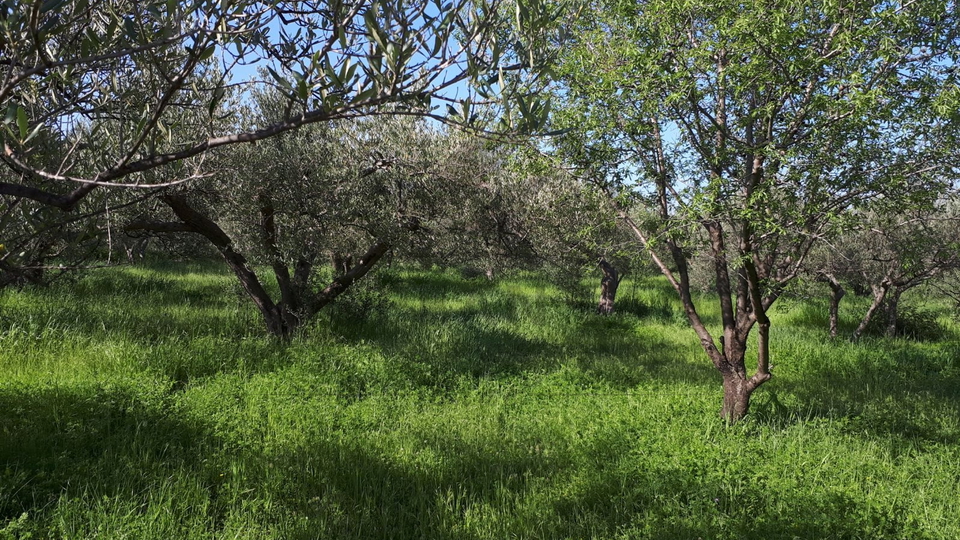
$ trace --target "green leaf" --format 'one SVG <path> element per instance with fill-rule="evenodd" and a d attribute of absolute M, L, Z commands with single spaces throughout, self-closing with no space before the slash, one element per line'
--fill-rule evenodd
<path fill-rule="evenodd" d="M 124 30 L 128 38 L 132 41 L 136 41 L 139 35 L 138 29 L 133 19 L 129 17 L 125 17 L 123 21 L 124 26 Z"/>
<path fill-rule="evenodd" d="M 214 90 L 213 98 L 208 106 L 209 115 L 212 116 L 220 102 L 226 93 L 226 89 L 223 87 L 219 87 Z"/>
<path fill-rule="evenodd" d="M 17 115 L 17 105 L 14 103 L 10 103 L 7 108 L 5 116 L 3 123 L 5 124 L 9 124 L 13 123 L 16 119 Z"/>
<path fill-rule="evenodd" d="M 386 48 L 386 37 L 380 28 L 378 23 L 377 23 L 375 11 L 375 6 L 364 13 L 364 20 L 369 33 L 374 40 L 381 51 Z"/>
<path fill-rule="evenodd" d="M 281 87 L 289 90 L 293 89 L 291 83 L 282 77 L 273 69 L 268 66 L 267 69 L 268 71 Z"/>
<path fill-rule="evenodd" d="M 206 61 L 208 59 L 213 55 L 216 49 L 216 45 L 212 45 L 208 47 L 200 54 L 199 59 L 200 62 Z"/>
<path fill-rule="evenodd" d="M 36 135 L 40 132 L 43 125 L 42 123 L 38 123 L 30 133 L 24 140 L 24 143 L 26 143 L 33 139 Z"/>
<path fill-rule="evenodd" d="M 23 141 L 27 138 L 29 126 L 29 123 L 26 112 L 23 106 L 19 106 L 17 110 L 17 123 L 19 128 L 21 141 Z"/>
<path fill-rule="evenodd" d="M 301 100 L 306 101 L 310 93 L 305 79 L 299 77 L 297 87 L 297 92 L 298 96 Z"/>

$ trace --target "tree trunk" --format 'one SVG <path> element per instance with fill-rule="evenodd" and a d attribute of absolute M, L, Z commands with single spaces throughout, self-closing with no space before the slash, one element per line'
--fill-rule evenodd
<path fill-rule="evenodd" d="M 749 411 L 750 399 L 755 388 L 745 376 L 735 372 L 723 373 L 723 395 L 722 408 L 719 415 L 730 424 L 736 423 L 744 418 Z"/>
<path fill-rule="evenodd" d="M 312 315 L 333 301 L 354 283 L 365 276 L 391 248 L 391 244 L 379 239 L 358 261 L 355 265 L 342 275 L 338 276 L 321 291 L 310 301 L 308 314 Z"/>
<path fill-rule="evenodd" d="M 874 294 L 874 300 L 857 328 L 853 334 L 852 339 L 854 341 L 860 338 L 862 334 L 866 329 L 876 311 L 881 305 L 887 294 L 892 284 L 891 278 L 887 275 L 880 284 L 871 286 Z"/>
<path fill-rule="evenodd" d="M 293 276 L 283 263 L 276 245 L 276 227 L 273 208 L 266 199 L 261 199 L 262 238 L 273 259 L 272 266 L 282 293 L 281 301 L 274 302 L 242 254 L 233 249 L 233 242 L 218 224 L 192 207 L 183 195 L 171 194 L 160 197 L 182 221 L 178 222 L 154 222 L 139 220 L 126 226 L 126 230 L 149 230 L 159 232 L 190 232 L 202 235 L 216 247 L 262 315 L 268 332 L 284 339 L 292 337 L 296 330 L 322 308 L 332 302 L 358 280 L 364 277 L 392 247 L 386 242 L 378 239 L 354 265 L 348 266 L 353 257 L 338 257 L 337 262 L 345 270 L 316 295 L 309 295 L 309 280 L 313 264 L 313 259 L 301 258 L 295 262 Z"/>
<path fill-rule="evenodd" d="M 607 261 L 603 257 L 598 261 L 602 272 L 600 300 L 597 309 L 597 313 L 603 315 L 610 315 L 614 313 L 615 300 L 621 277 L 616 269 Z"/>
<path fill-rule="evenodd" d="M 838 334 L 838 318 L 839 304 L 846 292 L 837 278 L 831 273 L 823 272 L 819 274 L 819 280 L 824 281 L 829 285 L 832 290 L 829 317 L 829 329 L 831 338 L 836 338 Z"/>
<path fill-rule="evenodd" d="M 274 302 L 243 255 L 233 249 L 232 241 L 219 225 L 193 208 L 183 195 L 162 195 L 161 200 L 168 205 L 182 222 L 183 230 L 200 234 L 209 240 L 219 251 L 227 264 L 235 274 L 244 290 L 257 307 L 263 317 L 268 332 L 278 337 L 289 338 L 296 329 L 297 323 L 291 325 L 292 319 L 286 315 L 284 307 Z"/>
<path fill-rule="evenodd" d="M 898 287 L 894 287 L 892 292 L 888 295 L 886 307 L 887 324 L 885 333 L 887 337 L 894 337 L 897 335 L 898 315 L 898 306 L 900 297 L 903 291 Z"/>

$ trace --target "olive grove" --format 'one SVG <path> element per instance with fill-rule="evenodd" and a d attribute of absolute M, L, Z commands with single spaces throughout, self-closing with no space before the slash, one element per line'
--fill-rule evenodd
<path fill-rule="evenodd" d="M 70 212 L 102 188 L 122 188 L 139 194 L 125 196 L 122 203 L 209 176 L 206 157 L 215 149 L 267 139 L 305 126 L 385 113 L 431 117 L 441 122 L 468 126 L 491 117 L 475 113 L 481 105 L 499 123 L 481 126 L 489 130 L 530 130 L 541 124 L 547 109 L 531 90 L 537 86 L 543 51 L 542 29 L 562 13 L 537 2 L 523 3 L 522 16 L 510 17 L 499 1 L 256 2 L 84 0 L 36 1 L 5 3 L 0 11 L 0 102 L 4 112 L 0 129 L 3 169 L 0 185 L 6 215 L 49 215 L 41 206 Z M 228 114 L 254 93 L 276 88 L 286 99 L 281 113 L 257 125 Z M 20 275 L 58 251 L 49 248 L 3 252 L 4 269 Z M 106 197 L 85 207 L 80 213 L 107 212 Z M 0 230 L 0 243 L 30 230 Z M 50 217 L 37 227 L 55 228 L 67 218 Z M 253 66 L 262 67 L 261 76 L 244 79 Z"/>

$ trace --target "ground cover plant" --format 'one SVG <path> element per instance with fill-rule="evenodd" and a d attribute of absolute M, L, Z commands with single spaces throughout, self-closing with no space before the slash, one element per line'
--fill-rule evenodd
<path fill-rule="evenodd" d="M 491 281 L 438 270 L 389 269 L 374 275 L 378 288 L 357 290 L 287 343 L 266 336 L 233 280 L 215 264 L 162 263 L 149 266 L 102 270 L 50 287 L 0 291 L 0 538 L 802 538 L 960 538 L 960 402 L 960 340 L 946 310 L 939 310 L 943 334 L 933 341 L 865 337 L 856 343 L 828 339 L 827 300 L 794 300 L 771 312 L 775 378 L 758 393 L 748 418 L 730 428 L 716 415 L 720 386 L 666 281 L 652 277 L 623 281 L 616 315 L 599 317 L 590 304 L 576 305 L 535 273 Z M 841 333 L 851 333 L 868 302 L 852 298 L 841 312 Z M 704 311 L 706 324 L 719 327 L 719 312 Z"/>

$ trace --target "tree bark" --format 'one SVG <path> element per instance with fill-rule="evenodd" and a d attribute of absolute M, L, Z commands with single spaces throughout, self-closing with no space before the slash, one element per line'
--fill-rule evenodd
<path fill-rule="evenodd" d="M 893 287 L 891 292 L 888 295 L 886 306 L 887 325 L 886 328 L 885 333 L 887 337 L 894 337 L 897 335 L 898 317 L 898 306 L 900 297 L 903 291 L 900 287 Z"/>
<path fill-rule="evenodd" d="M 597 309 L 597 313 L 603 315 L 610 315 L 614 313 L 616 295 L 620 282 L 622 278 L 616 269 L 607 261 L 603 258 L 600 258 L 599 263 L 602 272 L 600 300 Z"/>
<path fill-rule="evenodd" d="M 243 255 L 233 249 L 231 239 L 215 222 L 192 207 L 183 195 L 169 194 L 160 199 L 170 207 L 181 221 L 177 222 L 154 222 L 139 220 L 128 225 L 125 230 L 148 230 L 158 232 L 189 232 L 202 235 L 216 247 L 262 315 L 268 332 L 284 339 L 290 338 L 300 326 L 326 305 L 332 302 L 358 280 L 365 276 L 391 248 L 391 244 L 381 240 L 375 242 L 354 266 L 345 268 L 343 274 L 338 276 L 316 295 L 311 295 L 309 289 L 309 279 L 314 260 L 301 258 L 295 262 L 293 276 L 282 262 L 277 244 L 275 211 L 267 198 L 261 199 L 261 230 L 262 238 L 271 257 L 272 266 L 281 290 L 281 302 L 275 303 L 272 299 Z"/>
<path fill-rule="evenodd" d="M 875 312 L 881 305 L 892 285 L 892 281 L 889 275 L 881 281 L 879 285 L 871 285 L 874 296 L 874 300 L 855 331 L 852 336 L 852 341 L 859 339 L 869 324 Z"/>
<path fill-rule="evenodd" d="M 354 283 L 366 275 L 383 257 L 391 248 L 391 244 L 379 239 L 359 260 L 356 264 L 342 275 L 337 277 L 312 300 L 309 306 L 309 313 L 315 313 L 333 301 Z"/>
<path fill-rule="evenodd" d="M 838 334 L 838 316 L 840 302 L 846 293 L 842 285 L 832 273 L 822 272 L 818 276 L 818 280 L 826 282 L 831 287 L 831 296 L 829 316 L 829 329 L 831 338 L 836 338 Z"/>
<path fill-rule="evenodd" d="M 752 393 L 755 388 L 750 385 L 748 379 L 742 374 L 733 372 L 723 374 L 723 396 L 722 407 L 720 413 L 721 418 L 731 424 L 736 423 L 744 418 L 747 414 L 749 410 L 750 400 Z"/>
<path fill-rule="evenodd" d="M 200 234 L 209 240 L 218 250 L 262 315 L 268 332 L 276 336 L 286 338 L 290 337 L 295 329 L 290 327 L 281 307 L 274 303 L 243 255 L 233 249 L 232 240 L 216 223 L 193 208 L 183 195 L 169 194 L 161 197 L 162 201 L 169 206 L 183 223 L 190 227 L 190 231 Z"/>
<path fill-rule="evenodd" d="M 284 328 L 288 329 L 291 333 L 302 324 L 303 316 L 299 291 L 292 281 L 288 266 L 283 260 L 278 245 L 278 236 L 275 217 L 276 211 L 269 196 L 262 193 L 259 197 L 261 220 L 261 232 L 263 244 L 270 259 L 270 263 L 281 294 L 281 301 L 276 305 L 276 310 L 283 321 Z"/>

